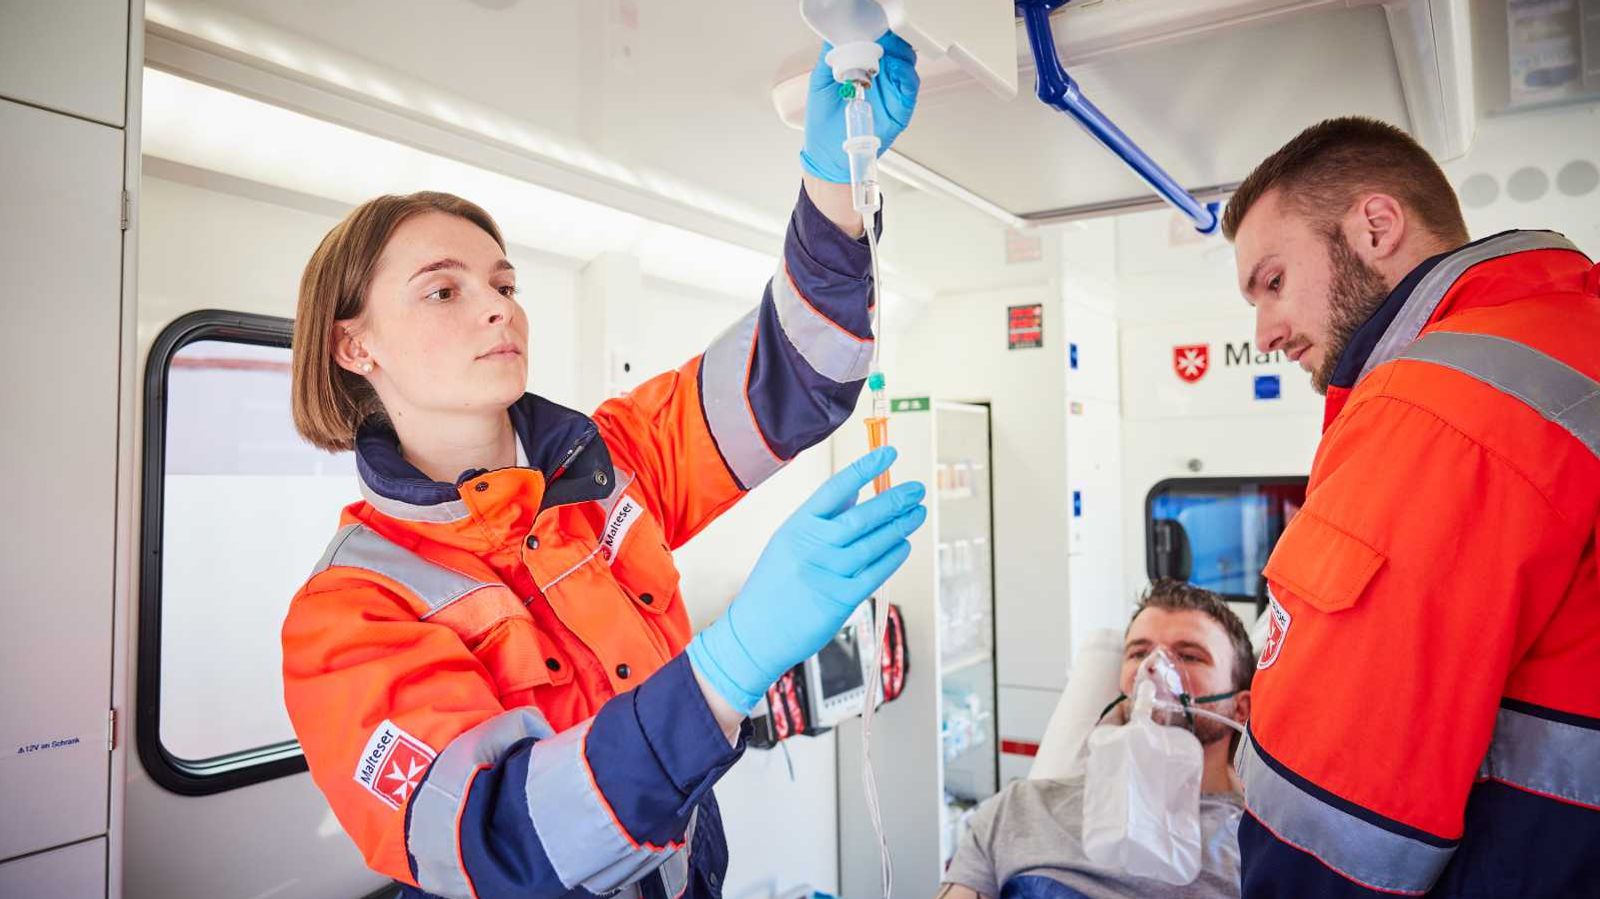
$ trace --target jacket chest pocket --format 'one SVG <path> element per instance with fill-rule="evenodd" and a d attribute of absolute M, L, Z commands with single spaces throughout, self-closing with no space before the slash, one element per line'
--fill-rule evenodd
<path fill-rule="evenodd" d="M 540 632 L 528 611 L 510 589 L 489 586 L 463 598 L 429 619 L 452 629 L 488 672 L 500 697 L 540 686 L 566 684 L 572 679 L 572 666 L 552 640 Z"/>
<path fill-rule="evenodd" d="M 623 589 L 643 616 L 650 621 L 666 616 L 681 605 L 679 586 L 680 578 L 659 523 L 642 502 L 625 492 L 612 505 L 597 536 L 599 560 L 610 569 L 611 576 Z"/>
<path fill-rule="evenodd" d="M 629 539 L 609 558 L 611 576 L 632 600 L 635 607 L 650 621 L 669 615 L 681 606 L 680 582 L 681 576 L 665 543 L 659 527 L 652 518 L 646 517 L 630 532 Z"/>
<path fill-rule="evenodd" d="M 1353 607 L 1387 559 L 1382 553 L 1357 537 L 1335 526 L 1307 509 L 1300 509 L 1282 535 L 1262 573 L 1276 593 L 1295 596 L 1321 612 L 1336 613 Z"/>

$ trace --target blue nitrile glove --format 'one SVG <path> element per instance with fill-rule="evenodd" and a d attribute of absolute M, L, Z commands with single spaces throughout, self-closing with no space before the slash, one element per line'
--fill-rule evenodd
<path fill-rule="evenodd" d="M 831 68 L 822 58 L 832 48 L 825 44 L 810 79 L 805 121 L 805 143 L 800 155 L 804 170 L 823 180 L 835 183 L 850 183 L 848 160 L 843 149 L 845 134 L 844 100 L 841 96 Z M 920 80 L 915 68 L 916 54 L 911 45 L 892 32 L 887 32 L 876 41 L 884 48 L 878 71 L 867 93 L 873 116 L 873 128 L 880 141 L 879 155 L 887 151 L 895 139 L 910 122 L 916 103 Z"/>
<path fill-rule="evenodd" d="M 747 713 L 774 682 L 793 666 L 816 653 L 834 637 L 856 609 L 904 563 L 911 550 L 906 538 L 926 521 L 925 486 L 906 482 L 857 506 L 856 495 L 897 458 L 891 447 L 865 455 L 829 480 L 773 535 L 745 584 L 724 615 L 702 630 L 691 642 L 687 652 L 696 671 L 738 712 Z"/>

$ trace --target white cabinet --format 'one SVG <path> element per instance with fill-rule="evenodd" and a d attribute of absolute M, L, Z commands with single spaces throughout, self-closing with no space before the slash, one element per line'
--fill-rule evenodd
<path fill-rule="evenodd" d="M 118 127 L 124 126 L 125 113 L 129 14 L 128 0 L 0 0 L 0 96 Z"/>
<path fill-rule="evenodd" d="M 1066 476 L 1068 492 L 1067 546 L 1069 554 L 1067 592 L 1071 608 L 1071 633 L 1075 642 L 1098 629 L 1125 627 L 1131 598 L 1125 595 L 1122 580 L 1122 523 L 1125 515 L 1142 515 L 1142 510 L 1123 507 L 1121 475 L 1122 426 L 1118 358 L 1118 328 L 1114 317 L 1072 301 L 1063 304 L 1069 339 L 1080 348 L 1075 361 L 1069 360 L 1066 399 Z M 1026 735 L 1029 740 L 1042 737 L 1042 733 Z"/>
<path fill-rule="evenodd" d="M 123 164 L 123 131 L 0 100 L 0 271 L 5 272 L 5 299 L 0 304 L 0 380 L 7 437 L 0 441 L 0 471 L 5 471 L 8 524 L 0 544 L 0 610 L 7 623 L 0 630 L 0 802 L 0 859 L 107 833 L 109 763 L 107 725 L 111 686 L 113 575 L 122 238 L 120 225 Z"/>
<path fill-rule="evenodd" d="M 899 401 L 890 421 L 890 441 L 901 453 L 892 475 L 896 481 L 919 480 L 928 485 L 929 522 L 911 540 L 913 551 L 906 565 L 880 590 L 880 597 L 901 607 L 905 626 L 909 669 L 904 694 L 878 711 L 873 724 L 873 756 L 898 896 L 933 896 L 954 849 L 964 813 L 997 791 L 999 785 L 994 638 L 993 545 L 989 406 L 924 401 Z M 878 845 L 870 824 L 861 787 L 862 758 L 859 719 L 851 719 L 838 728 L 841 896 L 876 896 L 880 890 Z M 850 463 L 866 446 L 860 423 L 851 421 L 835 436 L 835 467 Z"/>
<path fill-rule="evenodd" d="M 102 837 L 0 864 L 0 896 L 33 899 L 89 899 L 106 896 L 107 870 L 107 840 Z"/>

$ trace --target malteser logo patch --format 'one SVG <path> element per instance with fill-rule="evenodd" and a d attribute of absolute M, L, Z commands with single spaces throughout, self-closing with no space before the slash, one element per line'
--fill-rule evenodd
<path fill-rule="evenodd" d="M 617 502 L 601 535 L 599 551 L 608 564 L 613 563 L 616 555 L 631 528 L 642 516 L 644 508 L 625 493 Z"/>
<path fill-rule="evenodd" d="M 1269 593 L 1270 603 L 1267 613 L 1269 617 L 1269 632 L 1258 663 L 1258 670 L 1269 668 L 1278 659 L 1292 621 L 1290 614 L 1286 611 L 1276 598 Z"/>
<path fill-rule="evenodd" d="M 429 746 L 396 726 L 386 719 L 373 732 L 358 763 L 354 779 L 381 801 L 393 809 L 400 809 L 418 785 L 436 754 Z"/>

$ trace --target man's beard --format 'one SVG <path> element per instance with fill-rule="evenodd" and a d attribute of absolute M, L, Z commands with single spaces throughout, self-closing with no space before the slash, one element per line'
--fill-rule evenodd
<path fill-rule="evenodd" d="M 1238 731 L 1221 722 L 1203 715 L 1194 715 L 1194 734 L 1203 747 L 1228 739 Z M 1206 710 L 1227 717 L 1232 717 L 1235 704 L 1231 700 L 1224 703 L 1219 703 L 1207 707 Z"/>
<path fill-rule="evenodd" d="M 1332 229 L 1325 235 L 1331 267 L 1331 281 L 1329 291 L 1329 321 L 1322 362 L 1312 374 L 1312 385 L 1318 394 L 1325 394 L 1335 371 L 1355 331 L 1368 321 L 1388 296 L 1390 289 L 1382 275 L 1359 258 L 1340 231 Z"/>

